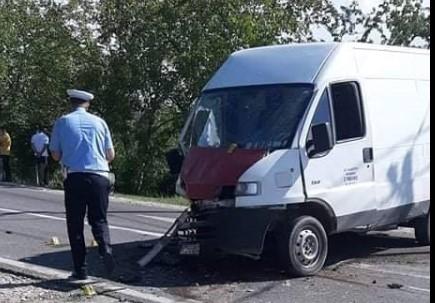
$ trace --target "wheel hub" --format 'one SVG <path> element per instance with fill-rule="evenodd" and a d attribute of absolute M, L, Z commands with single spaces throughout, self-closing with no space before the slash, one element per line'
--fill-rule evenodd
<path fill-rule="evenodd" d="M 318 238 L 314 232 L 310 230 L 304 230 L 299 233 L 297 240 L 296 247 L 296 254 L 298 258 L 303 264 L 307 266 L 313 264 L 317 260 L 319 253 L 319 242 Z"/>

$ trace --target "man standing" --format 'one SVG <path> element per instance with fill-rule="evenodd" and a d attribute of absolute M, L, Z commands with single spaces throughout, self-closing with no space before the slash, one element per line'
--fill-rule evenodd
<path fill-rule="evenodd" d="M 12 181 L 10 165 L 10 159 L 11 141 L 11 137 L 3 126 L 0 126 L 0 161 L 2 162 L 3 170 L 5 175 L 4 180 L 0 180 L 1 181 L 11 182 Z"/>
<path fill-rule="evenodd" d="M 41 185 L 41 182 L 44 186 L 48 186 L 48 156 L 49 138 L 46 133 L 45 129 L 41 131 L 38 126 L 36 133 L 32 136 L 31 141 L 31 145 L 35 156 L 36 164 L 35 162 L 36 167 L 36 171 L 37 185 Z"/>
<path fill-rule="evenodd" d="M 87 208 L 89 222 L 101 256 L 109 274 L 113 271 L 115 265 L 110 244 L 110 238 L 107 219 L 110 186 L 109 177 L 109 163 L 114 159 L 115 154 L 109 129 L 104 120 L 87 112 L 91 100 L 95 97 L 88 92 L 77 90 L 67 90 L 68 95 L 73 109 L 71 113 L 62 117 L 56 121 L 52 134 L 50 149 L 53 159 L 61 162 L 66 169 L 67 176 L 64 181 L 67 228 L 73 258 L 74 270 L 71 276 L 74 279 L 87 279 L 86 250 L 84 235 L 84 219 Z"/>

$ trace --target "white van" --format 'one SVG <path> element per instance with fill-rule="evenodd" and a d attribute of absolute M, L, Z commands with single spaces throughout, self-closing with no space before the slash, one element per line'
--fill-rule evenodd
<path fill-rule="evenodd" d="M 414 227 L 417 240 L 423 244 L 430 244 L 430 56 L 429 50 L 348 43 L 314 43 L 308 44 L 262 47 L 235 52 L 213 76 L 196 102 L 183 130 L 180 142 L 184 158 L 177 185 L 177 192 L 191 200 L 190 222 L 178 226 L 184 243 L 182 251 L 189 253 L 194 248 L 219 250 L 258 258 L 262 253 L 266 235 L 273 235 L 283 264 L 288 271 L 299 276 L 316 274 L 323 266 L 328 252 L 328 235 L 345 231 L 394 228 L 400 225 Z"/>

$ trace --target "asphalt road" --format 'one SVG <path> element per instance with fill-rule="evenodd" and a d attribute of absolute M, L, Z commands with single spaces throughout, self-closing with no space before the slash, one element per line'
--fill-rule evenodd
<path fill-rule="evenodd" d="M 390 232 L 371 233 L 367 235 L 344 234 L 331 237 L 327 266 L 317 277 L 303 278 L 292 278 L 280 271 L 273 255 L 266 255 L 260 262 L 239 257 L 227 256 L 212 260 L 182 259 L 170 248 L 164 252 L 152 263 L 144 269 L 137 268 L 136 261 L 147 252 L 154 239 L 160 236 L 177 216 L 181 210 L 149 204 L 134 204 L 116 201 L 111 201 L 109 212 L 112 240 L 118 265 L 116 272 L 110 278 L 137 290 L 154 292 L 161 291 L 186 298 L 191 298 L 205 302 L 314 302 L 430 302 L 430 248 L 416 245 L 412 229 L 402 229 Z M 55 191 L 0 185 L 0 256 L 64 270 L 70 270 L 70 256 L 64 219 L 63 194 Z M 89 227 L 86 227 L 86 238 L 89 245 L 89 263 L 91 275 L 104 277 L 104 270 L 97 257 L 96 248 L 91 246 L 92 238 Z M 58 237 L 60 245 L 51 245 L 51 237 Z"/>

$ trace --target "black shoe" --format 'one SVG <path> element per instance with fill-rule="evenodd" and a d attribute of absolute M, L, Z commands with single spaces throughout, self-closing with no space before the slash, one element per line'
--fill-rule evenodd
<path fill-rule="evenodd" d="M 86 272 L 85 271 L 81 271 L 77 272 L 78 271 L 73 271 L 71 275 L 67 278 L 70 280 L 87 280 L 88 278 L 88 276 Z"/>
<path fill-rule="evenodd" d="M 115 261 L 112 252 L 105 252 L 102 256 L 103 260 L 106 270 L 107 274 L 111 275 L 114 270 L 115 266 Z"/>

